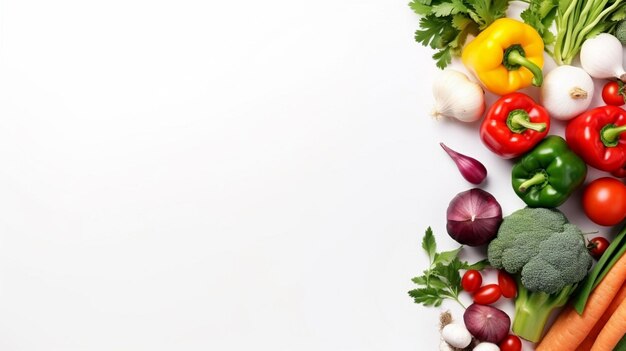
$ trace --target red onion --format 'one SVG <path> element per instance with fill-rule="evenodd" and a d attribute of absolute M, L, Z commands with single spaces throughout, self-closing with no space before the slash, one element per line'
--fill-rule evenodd
<path fill-rule="evenodd" d="M 441 146 L 452 159 L 455 163 L 461 174 L 468 182 L 478 185 L 484 181 L 487 175 L 487 171 L 485 167 L 482 163 L 477 160 L 473 158 L 457 152 L 447 147 L 444 143 L 440 143 Z"/>
<path fill-rule="evenodd" d="M 477 246 L 486 244 L 494 238 L 502 221 L 502 210 L 500 205 L 494 197 L 489 193 L 481 189 L 475 188 L 457 194 L 451 201 L 447 210 L 447 230 L 449 235 L 455 240 L 461 244 L 472 246 Z"/>
<path fill-rule="evenodd" d="M 508 336 L 511 322 L 510 317 L 504 312 L 494 307 L 487 305 L 471 304 L 466 310 L 463 317 L 465 325 L 472 335 L 479 340 L 497 344 Z"/>

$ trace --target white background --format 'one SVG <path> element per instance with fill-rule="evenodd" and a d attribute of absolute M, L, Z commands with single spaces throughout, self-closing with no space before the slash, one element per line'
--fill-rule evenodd
<path fill-rule="evenodd" d="M 487 151 L 478 138 L 477 126 L 430 119 L 431 85 L 437 72 L 429 52 L 412 40 L 418 20 L 402 0 L 235 1 L 151 0 L 72 1 L 4 0 L 0 2 L 0 350 L 35 350 L 435 350 L 438 344 L 436 321 L 439 311 L 415 305 L 405 292 L 413 287 L 409 279 L 427 266 L 419 245 L 425 227 L 432 226 L 442 249 L 457 247 L 445 232 L 445 209 L 452 196 L 470 188 L 438 145 L 439 141 L 482 160 L 491 173 L 484 188 L 496 195 L 506 214 L 523 206 L 509 186 L 510 164 Z M 581 216 L 575 199 L 564 210 L 585 230 L 596 229 Z M 481 251 L 468 250 L 465 257 L 477 258 Z"/>

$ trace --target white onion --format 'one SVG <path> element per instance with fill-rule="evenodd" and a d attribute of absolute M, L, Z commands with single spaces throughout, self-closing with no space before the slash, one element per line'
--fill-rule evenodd
<path fill-rule="evenodd" d="M 624 70 L 622 61 L 623 55 L 623 48 L 621 42 L 612 34 L 602 33 L 593 38 L 589 39 L 584 42 L 581 48 L 580 55 L 581 66 L 591 77 L 604 79 L 611 78 L 618 78 L 623 81 L 626 81 L 626 71 Z"/>
<path fill-rule="evenodd" d="M 433 85 L 433 95 L 435 99 L 435 106 L 432 113 L 436 118 L 443 117 L 454 118 L 463 122 L 473 122 L 480 119 L 485 109 L 484 92 L 478 84 L 470 81 L 466 75 L 460 72 L 451 69 L 447 69 L 436 79 Z"/>
<path fill-rule="evenodd" d="M 586 110 L 590 106 L 594 91 L 594 84 L 592 79 L 583 69 L 572 66 L 564 65 L 558 67 L 553 70 L 545 77 L 541 90 L 541 94 L 542 104 L 549 113 L 551 117 L 561 120 L 570 120 Z"/>

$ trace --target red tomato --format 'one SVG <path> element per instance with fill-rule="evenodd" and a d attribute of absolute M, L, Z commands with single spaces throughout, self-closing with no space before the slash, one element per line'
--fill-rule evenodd
<path fill-rule="evenodd" d="M 474 295 L 473 299 L 475 303 L 485 305 L 491 304 L 497 301 L 501 296 L 501 292 L 500 287 L 496 284 L 489 284 L 480 288 Z"/>
<path fill-rule="evenodd" d="M 502 296 L 509 298 L 514 298 L 517 293 L 517 287 L 515 279 L 504 270 L 498 270 L 498 284 L 500 288 Z"/>
<path fill-rule="evenodd" d="M 604 253 L 608 247 L 610 243 L 609 242 L 606 238 L 602 237 L 595 237 L 589 241 L 588 248 L 591 255 L 594 259 L 599 260 L 600 258 Z"/>
<path fill-rule="evenodd" d="M 514 335 L 508 335 L 499 345 L 500 351 L 521 351 L 522 349 L 522 343 L 519 337 L 518 337 Z"/>
<path fill-rule="evenodd" d="M 476 270 L 468 270 L 463 276 L 462 280 L 462 284 L 463 290 L 470 293 L 474 292 L 480 288 L 482 284 L 482 276 L 480 272 Z"/>
<path fill-rule="evenodd" d="M 621 106 L 625 103 L 624 97 L 624 93 L 622 85 L 615 81 L 610 81 L 603 86 L 602 93 L 602 98 L 604 102 L 608 105 Z"/>
<path fill-rule="evenodd" d="M 614 178 L 604 177 L 595 180 L 588 185 L 585 190 L 582 197 L 583 205 L 583 209 L 585 213 L 591 220 L 597 224 L 605 226 L 613 226 L 621 222 L 626 216 L 626 187 L 618 180 Z"/>

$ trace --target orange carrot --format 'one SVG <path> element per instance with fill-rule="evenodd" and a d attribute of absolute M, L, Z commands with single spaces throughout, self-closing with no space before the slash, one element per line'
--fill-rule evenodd
<path fill-rule="evenodd" d="M 626 254 L 623 254 L 592 293 L 589 297 L 589 299 L 586 307 L 581 317 L 570 305 L 563 310 L 546 335 L 537 347 L 535 351 L 575 351 L 601 317 L 618 292 L 620 288 L 626 280 Z"/>
<path fill-rule="evenodd" d="M 620 290 L 611 303 L 600 319 L 595 325 L 591 331 L 587 336 L 580 346 L 575 351 L 590 351 L 599 334 L 602 330 L 607 322 L 620 305 L 622 301 L 626 299 L 626 283 L 624 283 Z"/>
<path fill-rule="evenodd" d="M 599 351 L 612 350 L 626 334 L 626 301 L 623 301 L 608 321 L 598 336 L 596 341 L 590 351 Z"/>

